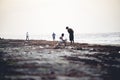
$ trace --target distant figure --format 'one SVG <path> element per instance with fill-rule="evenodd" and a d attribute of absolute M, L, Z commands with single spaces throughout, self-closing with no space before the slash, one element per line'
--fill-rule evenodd
<path fill-rule="evenodd" d="M 55 48 L 59 48 L 60 46 L 64 46 L 65 48 L 67 39 L 64 39 L 64 33 L 62 33 L 59 39 L 61 40 L 56 44 L 58 45 L 55 45 Z"/>
<path fill-rule="evenodd" d="M 53 32 L 52 37 L 54 42 L 56 34 Z"/>
<path fill-rule="evenodd" d="M 73 42 L 74 44 L 74 33 L 73 29 L 72 29 L 68 27 L 66 27 L 67 30 L 69 34 L 69 39 L 72 45 Z"/>
<path fill-rule="evenodd" d="M 29 35 L 27 31 L 26 36 L 26 40 L 29 40 Z"/>

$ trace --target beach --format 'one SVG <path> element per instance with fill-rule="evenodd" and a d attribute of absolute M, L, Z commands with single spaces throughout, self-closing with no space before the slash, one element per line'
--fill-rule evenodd
<path fill-rule="evenodd" d="M 53 47 L 58 43 L 58 41 L 38 40 L 29 40 L 29 41 L 14 39 L 2 39 L 4 40 L 0 40 L 0 80 L 120 80 L 120 46 L 118 45 L 100 45 L 96 44 L 80 43 L 75 43 L 71 45 L 68 41 L 65 47 L 61 46 L 57 48 Z"/>

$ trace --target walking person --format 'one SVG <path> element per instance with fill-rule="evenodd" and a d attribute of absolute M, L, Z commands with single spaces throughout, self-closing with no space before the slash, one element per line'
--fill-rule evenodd
<path fill-rule="evenodd" d="M 69 39 L 72 45 L 73 42 L 74 44 L 74 33 L 73 29 L 72 29 L 67 26 L 66 28 L 69 34 Z"/>
<path fill-rule="evenodd" d="M 52 37 L 54 42 L 56 34 L 53 32 Z"/>

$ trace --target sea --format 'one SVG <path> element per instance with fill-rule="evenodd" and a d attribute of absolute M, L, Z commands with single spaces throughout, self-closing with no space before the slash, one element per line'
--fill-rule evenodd
<path fill-rule="evenodd" d="M 78 43 L 83 43 L 94 44 L 109 45 L 120 45 L 120 32 L 114 32 L 112 33 L 90 33 L 82 34 L 84 33 L 78 34 L 74 34 L 74 41 Z M 29 34 L 29 38 L 32 40 L 48 40 L 52 41 L 53 40 L 52 37 L 52 33 L 50 34 L 45 34 L 35 35 Z M 0 37 L 2 37 L 6 39 L 25 39 L 25 36 L 27 35 L 0 35 Z M 56 41 L 59 41 L 60 34 L 56 34 Z M 65 34 L 65 37 L 69 43 L 69 35 L 67 34 Z"/>

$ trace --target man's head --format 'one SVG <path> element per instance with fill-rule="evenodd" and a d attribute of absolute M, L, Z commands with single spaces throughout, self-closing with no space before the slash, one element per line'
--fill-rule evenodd
<path fill-rule="evenodd" d="M 69 29 L 68 25 L 66 28 L 67 29 Z"/>

